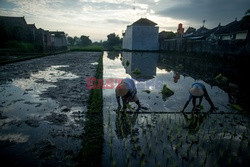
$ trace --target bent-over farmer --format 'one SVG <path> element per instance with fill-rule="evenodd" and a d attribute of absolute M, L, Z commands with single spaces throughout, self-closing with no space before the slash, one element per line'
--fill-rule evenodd
<path fill-rule="evenodd" d="M 199 98 L 199 102 L 198 107 L 200 107 L 203 97 L 204 96 L 206 100 L 207 100 L 210 105 L 211 106 L 210 111 L 217 110 L 218 108 L 214 106 L 214 105 L 208 94 L 208 93 L 204 85 L 204 84 L 196 82 L 197 83 L 192 84 L 192 86 L 189 91 L 190 95 L 189 98 L 185 104 L 182 110 L 180 111 L 183 112 L 184 112 L 185 109 L 188 105 L 191 100 L 192 100 L 193 105 L 193 109 L 192 109 L 193 111 L 196 107 L 196 99 Z"/>
<path fill-rule="evenodd" d="M 115 90 L 117 102 L 118 104 L 118 112 L 121 108 L 120 99 L 121 98 L 123 102 L 123 110 L 125 110 L 129 102 L 135 102 L 138 106 L 137 110 L 139 110 L 141 107 L 139 100 L 137 96 L 137 90 L 135 84 L 133 80 L 128 78 L 125 78 L 125 80 L 124 78 L 120 84 L 119 83 Z"/>

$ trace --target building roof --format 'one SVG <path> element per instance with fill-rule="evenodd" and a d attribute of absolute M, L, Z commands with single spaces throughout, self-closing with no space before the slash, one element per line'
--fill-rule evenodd
<path fill-rule="evenodd" d="M 62 31 L 48 31 L 52 34 L 57 34 L 64 35 L 66 34 Z"/>
<path fill-rule="evenodd" d="M 210 35 L 209 31 L 210 33 L 210 30 L 203 26 L 201 27 L 195 31 L 196 32 L 189 34 L 184 35 L 186 36 L 182 36 L 185 38 L 196 40 L 205 38 L 209 36 Z"/>
<path fill-rule="evenodd" d="M 154 22 L 145 18 L 142 18 L 138 20 L 131 25 L 142 26 L 154 26 L 158 24 Z"/>
<path fill-rule="evenodd" d="M 4 16 L 0 16 L 0 21 L 3 22 L 4 22 L 10 25 L 19 25 L 26 26 L 27 24 L 24 17 L 16 17 Z"/>
<path fill-rule="evenodd" d="M 244 17 L 242 20 L 238 21 L 236 20 L 224 26 L 220 26 L 222 27 L 217 31 L 216 30 L 215 34 L 228 34 L 236 32 L 245 31 L 249 31 L 250 27 L 250 17 Z"/>
<path fill-rule="evenodd" d="M 36 29 L 36 28 L 35 24 L 28 24 L 27 26 L 30 28 Z"/>

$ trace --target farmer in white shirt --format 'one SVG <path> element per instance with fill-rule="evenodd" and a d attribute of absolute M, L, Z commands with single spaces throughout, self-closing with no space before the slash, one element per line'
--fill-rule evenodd
<path fill-rule="evenodd" d="M 118 112 L 121 108 L 120 99 L 121 98 L 123 102 L 123 110 L 125 110 L 129 102 L 135 102 L 138 106 L 137 110 L 140 110 L 141 106 L 139 100 L 137 96 L 137 90 L 135 84 L 133 80 L 128 78 L 125 78 L 125 80 L 124 78 L 120 84 L 119 83 L 115 90 L 117 102 L 118 104 Z"/>

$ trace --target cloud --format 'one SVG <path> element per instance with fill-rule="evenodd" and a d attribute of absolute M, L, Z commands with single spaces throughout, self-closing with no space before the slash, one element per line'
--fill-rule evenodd
<path fill-rule="evenodd" d="M 49 30 L 57 30 L 64 31 L 71 36 L 76 36 L 85 35 L 90 36 L 91 40 L 104 40 L 109 33 L 114 32 L 121 35 L 122 30 L 125 30 L 127 25 L 131 24 L 135 21 L 142 17 L 146 17 L 157 23 L 161 30 L 169 30 L 176 31 L 177 24 L 181 22 L 186 26 L 192 26 L 196 27 L 202 25 L 202 20 L 206 19 L 206 24 L 211 27 L 218 25 L 219 22 L 228 23 L 236 17 L 241 17 L 249 6 L 249 0 L 221 0 L 138 0 L 73 0 L 75 1 L 67 0 L 0 0 L 0 15 L 15 16 L 25 16 L 26 21 L 29 23 L 35 23 L 37 27 Z"/>
<path fill-rule="evenodd" d="M 0 8 L 12 9 L 16 7 L 17 6 L 13 3 L 9 2 L 5 0 L 0 0 Z"/>
<path fill-rule="evenodd" d="M 130 24 L 130 22 L 125 20 L 111 19 L 110 19 L 105 20 L 109 23 L 116 24 L 124 24 L 125 25 Z"/>
<path fill-rule="evenodd" d="M 244 17 L 244 12 L 248 9 L 250 5 L 250 1 L 248 0 L 237 0 L 239 1 L 231 0 L 190 0 L 188 4 L 181 4 L 168 8 L 158 11 L 157 14 L 168 17 L 171 17 L 175 19 L 182 19 L 190 21 L 194 23 L 202 23 L 202 20 L 206 19 L 205 20 L 212 25 L 218 25 L 219 22 L 228 23 L 234 20 L 235 17 L 238 17 L 240 19 L 243 15 Z"/>

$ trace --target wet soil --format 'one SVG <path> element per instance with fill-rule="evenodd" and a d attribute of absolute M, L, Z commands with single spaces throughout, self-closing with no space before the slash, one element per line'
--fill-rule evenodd
<path fill-rule="evenodd" d="M 90 90 L 86 89 L 86 77 L 94 77 L 96 72 L 97 62 L 102 53 L 86 52 L 72 52 L 68 53 L 51 56 L 0 66 L 0 130 L 0 158 L 2 163 L 4 162 L 10 166 L 71 166 L 76 164 L 74 159 L 81 149 L 82 136 L 84 127 L 85 115 L 87 108 L 87 103 L 90 94 Z"/>

